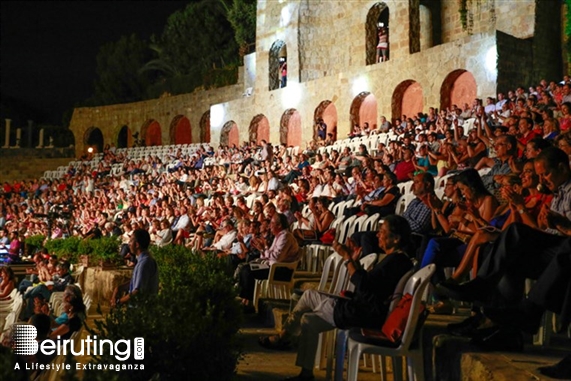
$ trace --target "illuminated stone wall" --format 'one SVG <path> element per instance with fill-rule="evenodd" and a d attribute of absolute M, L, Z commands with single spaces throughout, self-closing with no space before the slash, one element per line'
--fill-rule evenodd
<path fill-rule="evenodd" d="M 78 154 L 82 153 L 85 130 L 98 126 L 103 132 L 105 143 L 117 144 L 117 134 L 124 124 L 133 132 L 141 132 L 141 127 L 153 119 L 161 125 L 163 144 L 170 144 L 169 127 L 174 119 L 182 114 L 190 120 L 193 140 L 200 138 L 199 122 L 210 109 L 211 142 L 216 147 L 221 140 L 222 126 L 233 120 L 239 128 L 239 141 L 247 141 L 250 135 L 250 124 L 255 115 L 262 114 L 268 119 L 270 140 L 277 144 L 280 140 L 280 123 L 285 110 L 297 109 L 301 122 L 301 139 L 303 147 L 312 137 L 315 110 L 324 101 L 331 101 L 337 110 L 338 138 L 346 137 L 350 124 L 350 108 L 355 97 L 362 92 L 370 92 L 377 100 L 377 116 L 393 117 L 393 94 L 407 82 L 417 82 L 422 92 L 422 103 L 426 112 L 429 106 L 440 107 L 442 86 L 449 74 L 461 70 L 470 72 L 477 85 L 476 95 L 481 98 L 495 95 L 498 78 L 497 68 L 505 69 L 516 58 L 504 53 L 497 58 L 498 41 L 495 30 L 503 31 L 518 39 L 534 36 L 535 0 L 490 0 L 468 1 L 472 15 L 468 31 L 463 29 L 460 20 L 458 1 L 442 0 L 440 16 L 442 26 L 435 30 L 430 13 L 435 7 L 420 10 L 424 0 L 387 0 L 382 3 L 388 7 L 390 61 L 366 66 L 366 23 L 371 11 L 381 2 L 365 0 L 309 0 L 258 1 L 256 53 L 246 56 L 238 84 L 233 86 L 137 103 L 75 110 L 71 124 L 75 137 Z M 270 48 L 281 41 L 286 44 L 288 68 L 287 87 L 270 90 Z M 410 47 L 418 47 L 421 51 L 410 55 Z M 499 82 L 506 83 L 515 79 L 504 77 Z"/>

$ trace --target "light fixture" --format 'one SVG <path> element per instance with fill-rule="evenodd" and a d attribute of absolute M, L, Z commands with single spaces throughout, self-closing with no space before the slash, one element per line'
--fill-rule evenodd
<path fill-rule="evenodd" d="M 91 153 L 95 152 L 94 151 L 93 147 L 88 147 L 87 152 L 91 154 Z"/>

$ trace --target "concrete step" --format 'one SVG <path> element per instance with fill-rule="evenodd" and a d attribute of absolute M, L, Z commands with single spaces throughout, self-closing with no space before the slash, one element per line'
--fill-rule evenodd
<path fill-rule="evenodd" d="M 530 349 L 530 353 L 466 353 L 462 355 L 461 366 L 462 372 L 461 379 L 465 381 L 504 381 L 527 380 L 543 381 L 552 380 L 552 378 L 542 375 L 537 369 L 539 367 L 552 365 L 558 362 L 564 357 L 564 353 L 558 353 L 552 352 L 542 353 L 538 350 Z"/>

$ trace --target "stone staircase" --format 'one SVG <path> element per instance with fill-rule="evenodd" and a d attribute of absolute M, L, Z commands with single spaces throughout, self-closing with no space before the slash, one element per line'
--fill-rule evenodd
<path fill-rule="evenodd" d="M 38 179 L 43 176 L 44 172 L 47 170 L 55 170 L 60 166 L 67 166 L 72 159 L 73 158 L 47 158 L 25 157 L 8 157 L 4 156 L 0 158 L 0 183 L 4 183 L 6 181 Z"/>

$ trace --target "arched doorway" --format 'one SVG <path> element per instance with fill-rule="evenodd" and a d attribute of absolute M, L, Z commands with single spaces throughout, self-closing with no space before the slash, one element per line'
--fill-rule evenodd
<path fill-rule="evenodd" d="M 338 117 L 336 108 L 333 102 L 329 100 L 323 100 L 314 111 L 314 131 L 313 135 L 315 140 L 317 137 L 317 122 L 322 118 L 327 127 L 326 130 L 326 134 L 331 133 L 333 136 L 333 141 L 337 140 L 337 129 Z"/>
<path fill-rule="evenodd" d="M 103 152 L 104 142 L 102 131 L 97 127 L 91 127 L 86 130 L 84 137 L 84 144 L 87 148 L 91 147 L 97 152 Z"/>
<path fill-rule="evenodd" d="M 162 132 L 160 124 L 155 120 L 151 119 L 146 122 L 141 129 L 141 139 L 147 147 L 150 146 L 155 146 L 162 145 Z"/>
<path fill-rule="evenodd" d="M 211 138 L 210 129 L 211 128 L 210 123 L 210 110 L 206 112 L 202 115 L 202 116 L 199 123 L 200 131 L 200 141 L 203 142 L 209 143 Z"/>
<path fill-rule="evenodd" d="M 368 123 L 371 130 L 377 128 L 377 101 L 375 96 L 368 92 L 360 92 L 354 99 L 351 105 L 350 112 L 350 128 L 357 124 L 361 127 L 363 127 L 365 123 Z"/>
<path fill-rule="evenodd" d="M 301 116 L 299 112 L 295 109 L 291 108 L 286 110 L 282 115 L 280 122 L 280 144 L 286 144 L 286 146 L 301 146 L 301 136 L 302 132 L 301 127 Z"/>
<path fill-rule="evenodd" d="M 419 83 L 413 80 L 406 80 L 397 85 L 392 95 L 392 117 L 393 123 L 396 118 L 400 118 L 404 115 L 411 117 L 416 114 L 423 111 L 423 90 Z"/>
<path fill-rule="evenodd" d="M 133 144 L 133 139 L 130 128 L 128 126 L 124 125 L 120 130 L 118 134 L 117 141 L 117 147 L 120 148 L 128 148 L 132 146 Z"/>
<path fill-rule="evenodd" d="M 389 7 L 384 3 L 379 2 L 373 5 L 368 12 L 365 26 L 366 30 L 366 65 L 374 64 L 381 61 L 377 57 L 377 47 L 379 44 L 379 38 L 386 39 L 387 44 L 385 60 L 389 59 L 389 47 L 388 43 L 389 33 Z"/>
<path fill-rule="evenodd" d="M 269 90 L 274 90 L 283 87 L 287 86 L 287 50 L 285 42 L 281 40 L 276 40 L 272 45 L 270 49 L 269 56 Z"/>
<path fill-rule="evenodd" d="M 269 122 L 267 118 L 262 114 L 258 114 L 251 120 L 249 128 L 249 142 L 254 141 L 259 144 L 261 140 L 266 140 L 264 141 L 269 142 Z"/>
<path fill-rule="evenodd" d="M 471 104 L 477 96 L 477 85 L 474 77 L 470 72 L 463 69 L 459 69 L 453 71 L 447 75 L 442 84 L 440 92 L 441 96 L 441 100 L 440 105 L 441 109 L 446 109 L 454 105 L 456 105 L 462 109 L 465 103 Z"/>
<path fill-rule="evenodd" d="M 185 116 L 181 115 L 177 115 L 171 123 L 169 131 L 170 139 L 170 144 L 192 144 L 192 134 L 190 121 Z"/>
<path fill-rule="evenodd" d="M 220 145 L 233 146 L 239 147 L 239 132 L 237 124 L 231 120 L 224 124 L 221 131 L 220 140 Z"/>

